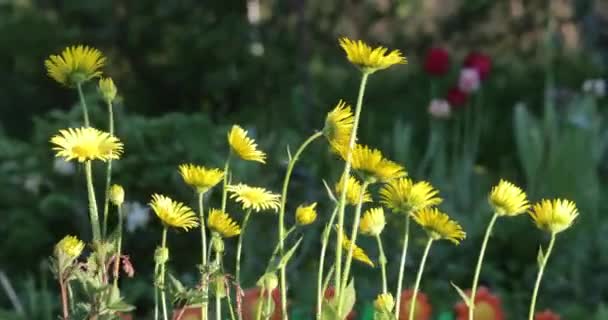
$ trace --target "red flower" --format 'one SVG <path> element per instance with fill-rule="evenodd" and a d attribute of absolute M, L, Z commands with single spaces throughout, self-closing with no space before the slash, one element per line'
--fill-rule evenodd
<path fill-rule="evenodd" d="M 468 97 L 468 94 L 456 86 L 449 89 L 446 96 L 446 99 L 452 107 L 460 107 L 464 105 L 467 101 Z"/>
<path fill-rule="evenodd" d="M 441 76 L 447 73 L 450 67 L 449 54 L 445 49 L 436 47 L 430 49 L 427 53 L 425 59 L 424 68 L 426 72 L 430 75 L 437 76 Z"/>
<path fill-rule="evenodd" d="M 332 286 L 328 286 L 325 291 L 324 294 L 324 296 L 325 300 L 329 302 L 330 301 L 334 298 L 335 294 L 335 288 Z M 347 315 L 346 320 L 354 320 L 356 316 L 356 312 L 354 310 L 350 310 L 352 311 Z"/>
<path fill-rule="evenodd" d="M 499 297 L 494 295 L 485 287 L 482 286 L 478 288 L 475 300 L 474 318 L 477 320 L 503 320 L 504 316 Z M 455 305 L 455 309 L 457 316 L 456 320 L 467 320 L 468 318 L 469 309 L 465 303 L 461 301 Z M 466 294 L 470 296 L 470 290 L 468 290 Z"/>
<path fill-rule="evenodd" d="M 478 72 L 481 80 L 486 79 L 489 74 L 491 70 L 492 64 L 490 57 L 482 53 L 478 52 L 472 52 L 465 58 L 464 62 L 464 66 L 467 67 L 476 69 Z"/>
<path fill-rule="evenodd" d="M 260 293 L 261 289 L 256 287 L 244 290 L 243 305 L 242 311 L 244 320 L 255 320 L 256 316 L 258 301 L 261 295 Z M 275 308 L 270 320 L 279 320 L 282 318 L 281 307 L 281 302 L 280 291 L 277 287 L 271 293 Z M 266 299 L 268 296 L 266 292 L 262 298 Z"/>
<path fill-rule="evenodd" d="M 200 320 L 201 318 L 201 307 L 199 306 L 186 306 L 180 309 L 175 309 L 173 312 L 173 320 Z"/>
<path fill-rule="evenodd" d="M 537 312 L 534 319 L 537 320 L 559 320 L 562 318 L 557 314 L 548 309 L 541 312 Z"/>
<path fill-rule="evenodd" d="M 431 319 L 432 309 L 431 305 L 428 302 L 427 296 L 423 293 L 419 291 L 416 297 L 416 305 L 414 313 L 414 320 L 427 320 Z M 399 320 L 404 320 L 408 319 L 411 300 L 413 294 L 413 290 L 407 289 L 402 292 L 400 305 L 400 309 Z"/>

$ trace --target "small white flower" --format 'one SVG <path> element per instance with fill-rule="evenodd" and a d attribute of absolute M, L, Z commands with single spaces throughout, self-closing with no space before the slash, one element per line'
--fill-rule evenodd
<path fill-rule="evenodd" d="M 150 211 L 149 207 L 138 202 L 125 202 L 123 205 L 124 211 L 126 215 L 126 230 L 131 233 L 140 228 L 145 227 L 148 223 L 150 219 Z"/>
<path fill-rule="evenodd" d="M 433 99 L 429 105 L 428 110 L 429 114 L 439 119 L 445 119 L 450 117 L 451 113 L 451 109 L 449 104 L 446 100 L 440 99 Z"/>
<path fill-rule="evenodd" d="M 596 97 L 604 97 L 606 94 L 606 83 L 604 79 L 596 79 L 594 82 L 593 88 L 593 92 Z"/>
<path fill-rule="evenodd" d="M 478 90 L 480 85 L 480 78 L 479 74 L 476 69 L 472 68 L 463 68 L 461 71 L 458 84 L 460 89 L 464 92 L 469 93 L 473 92 Z"/>

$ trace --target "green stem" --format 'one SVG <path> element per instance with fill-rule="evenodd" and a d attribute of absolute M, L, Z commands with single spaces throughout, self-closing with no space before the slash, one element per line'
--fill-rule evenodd
<path fill-rule="evenodd" d="M 265 288 L 261 288 L 260 291 L 260 293 L 257 300 L 256 312 L 255 317 L 256 315 L 256 320 L 261 320 L 262 316 L 263 301 L 263 296 L 265 292 Z"/>
<path fill-rule="evenodd" d="M 231 152 L 230 152 L 226 160 L 224 168 L 223 188 L 222 195 L 222 212 L 226 212 L 227 193 L 227 189 L 229 176 L 230 161 L 231 157 Z"/>
<path fill-rule="evenodd" d="M 291 175 L 294 167 L 300 156 L 307 146 L 315 140 L 324 134 L 321 132 L 316 132 L 303 142 L 296 152 L 294 156 L 290 159 L 284 179 L 281 197 L 281 204 L 279 212 L 279 226 L 278 224 L 279 232 L 279 248 L 282 256 L 284 253 L 284 245 L 285 233 L 284 220 L 287 197 L 287 193 Z M 286 291 L 287 293 L 286 280 L 286 264 L 280 267 L 280 281 L 281 303 L 282 316 L 283 320 L 288 320 L 287 309 L 287 299 Z"/>
<path fill-rule="evenodd" d="M 66 281 L 66 284 L 68 291 L 69 300 L 70 314 L 74 314 L 75 306 L 73 290 L 69 281 Z"/>
<path fill-rule="evenodd" d="M 494 225 L 498 217 L 499 216 L 495 213 L 489 223 L 487 227 L 478 259 L 473 281 L 471 288 L 470 302 L 468 319 L 473 320 L 474 316 L 475 300 L 477 287 L 480 274 L 487 245 Z"/>
<path fill-rule="evenodd" d="M 428 256 L 433 240 L 430 236 L 426 246 L 422 258 L 417 275 L 413 293 L 410 304 L 409 311 L 409 315 L 408 320 L 414 320 L 415 310 L 418 292 L 426 260 Z"/>
<path fill-rule="evenodd" d="M 215 304 L 216 310 L 216 320 L 221 320 L 221 298 L 217 291 L 217 282 L 216 284 Z M 216 251 L 216 264 L 219 266 L 217 267 L 221 266 L 221 253 L 218 251 Z"/>
<path fill-rule="evenodd" d="M 270 290 L 267 294 L 266 303 L 266 305 L 265 320 L 271 319 L 270 318 L 272 314 L 272 293 Z M 276 309 L 276 306 L 275 307 Z"/>
<path fill-rule="evenodd" d="M 396 295 L 396 299 L 395 318 L 399 319 L 401 300 L 402 289 L 407 252 L 409 239 L 410 219 L 411 213 L 407 211 L 406 216 L 404 236 L 402 252 L 400 261 L 400 265 Z"/>
<path fill-rule="evenodd" d="M 161 304 L 162 304 L 163 318 L 164 320 L 168 320 L 168 315 L 166 301 L 165 279 L 165 266 L 166 262 L 160 265 L 160 282 L 161 282 L 160 286 Z M 162 248 L 167 249 L 166 244 L 167 232 L 168 228 L 165 226 L 163 229 L 162 236 Z"/>
<path fill-rule="evenodd" d="M 235 313 L 233 309 L 234 309 L 231 299 L 231 295 L 229 294 L 227 294 L 226 297 L 228 308 L 230 314 L 231 320 L 236 320 L 236 318 Z M 207 320 L 207 318 L 203 319 L 206 320 Z"/>
<path fill-rule="evenodd" d="M 331 228 L 335 220 L 337 214 L 338 208 L 336 207 L 333 212 L 328 223 L 325 227 L 322 236 L 322 246 L 320 256 L 320 260 L 318 272 L 317 285 L 317 302 L 316 319 L 321 320 L 322 305 L 323 299 L 323 289 L 322 285 L 323 279 L 323 272 L 326 252 L 329 240 Z M 336 250 L 340 250 L 339 248 Z"/>
<path fill-rule="evenodd" d="M 541 265 L 540 265 L 532 297 L 530 306 L 528 319 L 533 320 L 534 318 L 535 307 L 538 293 L 542 277 L 547 263 L 550 255 L 554 246 L 556 238 L 556 233 L 552 233 L 550 242 L 546 252 L 544 254 Z"/>
<path fill-rule="evenodd" d="M 365 181 L 362 185 L 356 209 L 355 216 L 352 228 L 350 239 L 351 243 L 346 256 L 345 265 L 342 277 L 341 291 L 345 290 L 347 285 L 351 267 L 354 249 L 358 232 L 361 214 L 364 196 L 367 188 L 370 182 Z M 338 310 L 342 310 L 342 308 L 344 301 L 344 295 L 340 295 L 338 302 Z"/>
<path fill-rule="evenodd" d="M 387 293 L 388 292 L 387 285 L 387 280 L 386 269 L 387 259 L 385 254 L 384 251 L 380 234 L 376 235 L 376 236 L 379 252 L 379 263 L 381 267 L 383 293 Z"/>
<path fill-rule="evenodd" d="M 105 240 L 107 233 L 107 225 L 109 206 L 109 201 L 111 180 L 112 164 L 112 159 L 109 159 L 107 163 L 106 176 L 105 196 L 103 216 L 102 235 Z M 111 102 L 107 102 L 109 118 L 108 120 L 109 124 L 109 133 L 114 136 L 114 126 L 113 107 Z"/>
<path fill-rule="evenodd" d="M 236 261 L 236 269 L 235 274 L 236 282 L 239 286 L 241 285 L 240 278 L 240 266 L 241 262 L 242 246 L 243 240 L 248 222 L 252 211 L 249 209 L 246 214 L 242 223 L 241 228 L 241 232 L 239 235 L 237 248 Z"/>
<path fill-rule="evenodd" d="M 84 96 L 81 83 L 77 83 L 77 89 L 81 105 L 83 110 L 83 114 L 85 127 L 89 127 L 90 125 L 88 110 Z"/>
<path fill-rule="evenodd" d="M 89 160 L 85 162 L 85 170 L 87 186 L 89 205 L 89 211 L 90 217 L 93 236 L 93 242 L 101 240 L 101 234 L 100 230 L 98 212 L 95 194 L 94 187 L 93 188 L 92 168 L 91 161 Z"/>
<path fill-rule="evenodd" d="M 287 239 L 292 232 L 295 231 L 297 225 L 293 225 L 285 234 L 283 238 L 283 240 Z M 280 250 L 280 246 L 277 244 L 274 249 L 272 254 L 272 258 L 271 259 L 278 255 Z"/>
<path fill-rule="evenodd" d="M 154 288 L 154 319 L 157 320 L 159 319 L 159 315 L 158 296 L 158 285 L 159 284 L 155 283 Z M 156 282 L 159 269 L 159 265 L 157 264 L 155 264 L 154 273 L 155 282 Z"/>
<path fill-rule="evenodd" d="M 360 116 L 362 107 L 365 88 L 369 74 L 370 73 L 364 72 L 361 79 L 354 117 L 353 127 L 349 142 L 344 170 L 342 176 L 344 179 L 338 207 L 339 207 L 338 214 L 338 229 L 341 231 L 337 233 L 336 248 L 340 248 L 342 241 L 342 231 L 344 223 L 344 219 L 346 200 L 347 187 L 351 169 L 352 151 L 355 145 Z M 341 292 L 341 279 L 340 279 L 342 272 L 342 253 L 340 249 L 336 249 L 335 263 L 336 267 L 335 278 L 335 293 L 338 298 Z"/>
<path fill-rule="evenodd" d="M 113 284 L 115 289 L 118 289 L 119 268 L 120 264 L 121 256 L 122 236 L 123 222 L 122 205 L 117 206 L 118 214 L 118 240 L 115 260 L 114 263 L 114 273 Z"/>
<path fill-rule="evenodd" d="M 203 286 L 203 291 L 205 291 L 206 281 L 204 280 L 206 276 L 205 272 L 207 263 L 207 256 L 206 254 L 207 250 L 207 246 L 205 222 L 204 213 L 203 200 L 204 192 L 198 192 L 199 214 L 200 226 L 201 232 L 202 254 L 201 275 Z M 205 299 L 201 305 L 201 320 L 207 320 L 208 307 L 208 303 Z"/>

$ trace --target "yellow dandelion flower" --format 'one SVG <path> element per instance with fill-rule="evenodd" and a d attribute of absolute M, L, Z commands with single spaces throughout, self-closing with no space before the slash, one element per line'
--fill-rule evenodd
<path fill-rule="evenodd" d="M 271 210 L 277 212 L 280 206 L 280 196 L 260 187 L 252 187 L 241 183 L 237 185 L 230 185 L 226 188 L 228 192 L 232 193 L 230 197 L 231 199 L 235 199 L 235 201 L 241 203 L 243 209 L 248 210 L 250 209 L 259 212 L 263 210 Z"/>
<path fill-rule="evenodd" d="M 106 59 L 99 50 L 87 46 L 80 45 L 65 48 L 60 55 L 52 55 L 44 61 L 49 76 L 61 84 L 68 86 L 73 86 L 80 84 L 93 78 L 101 75 L 100 69 L 104 66 Z"/>
<path fill-rule="evenodd" d="M 391 293 L 382 293 L 384 294 L 379 294 L 374 302 L 374 307 L 376 311 L 383 313 L 387 313 L 392 311 L 395 305 L 394 299 Z"/>
<path fill-rule="evenodd" d="M 213 168 L 213 169 L 206 168 L 202 166 L 198 166 L 193 164 L 183 164 L 179 166 L 179 171 L 185 183 L 193 187 L 200 193 L 204 193 L 215 186 L 222 180 L 224 176 L 224 172 L 221 170 Z"/>
<path fill-rule="evenodd" d="M 353 246 L 353 253 L 352 257 L 356 260 L 366 264 L 372 267 L 374 267 L 374 263 L 372 261 L 362 248 L 361 248 L 355 244 Z M 343 250 L 348 253 L 350 249 L 352 243 L 348 238 L 345 233 L 343 233 L 341 246 L 342 245 Z"/>
<path fill-rule="evenodd" d="M 308 225 L 312 223 L 316 220 L 317 216 L 317 213 L 315 209 L 317 203 L 315 202 L 309 205 L 300 205 L 296 210 L 296 220 L 298 224 L 303 225 Z"/>
<path fill-rule="evenodd" d="M 355 206 L 358 205 L 362 186 L 360 182 L 353 176 L 349 176 L 347 181 L 346 202 L 347 204 Z M 335 189 L 336 194 L 340 195 L 342 192 L 342 188 L 344 184 L 344 178 L 341 178 L 335 185 L 334 189 Z M 372 201 L 370 194 L 366 190 L 363 196 L 363 203 L 370 202 Z"/>
<path fill-rule="evenodd" d="M 208 225 L 210 229 L 218 233 L 225 238 L 233 237 L 240 234 L 241 230 L 239 226 L 228 214 L 217 209 L 211 209 L 209 212 L 208 221 Z"/>
<path fill-rule="evenodd" d="M 334 109 L 328 113 L 325 121 L 325 125 L 323 129 L 323 134 L 329 142 L 333 149 L 340 150 L 347 148 L 349 144 L 354 124 L 354 119 L 351 107 L 341 100 L 340 100 Z"/>
<path fill-rule="evenodd" d="M 116 97 L 117 93 L 117 89 L 112 79 L 108 77 L 109 78 L 105 78 L 101 77 L 98 83 L 98 90 L 99 92 L 107 103 L 112 103 Z"/>
<path fill-rule="evenodd" d="M 60 130 L 58 134 L 52 137 L 50 142 L 56 146 L 52 149 L 56 152 L 56 156 L 65 158 L 67 161 L 75 159 L 80 162 L 95 160 L 107 161 L 111 159 L 119 159 L 123 151 L 123 143 L 117 138 L 109 133 L 88 127 L 72 128 Z"/>
<path fill-rule="evenodd" d="M 569 228 L 577 217 L 579 213 L 574 202 L 564 199 L 545 200 L 545 199 L 540 202 L 533 205 L 529 213 L 538 228 L 553 233 L 559 233 Z"/>
<path fill-rule="evenodd" d="M 192 209 L 182 203 L 175 201 L 168 197 L 157 194 L 152 195 L 152 200 L 149 204 L 155 213 L 161 220 L 165 226 L 178 228 L 182 228 L 186 230 L 197 227 L 198 223 L 196 216 Z"/>
<path fill-rule="evenodd" d="M 500 216 L 513 216 L 525 213 L 529 206 L 529 204 L 525 193 L 522 189 L 507 181 L 501 179 L 498 185 L 492 188 L 488 198 L 489 203 L 493 207 L 496 214 Z"/>
<path fill-rule="evenodd" d="M 387 54 L 388 49 L 381 46 L 373 49 L 361 40 L 355 41 L 344 37 L 339 40 L 340 46 L 343 48 L 347 55 L 347 59 L 353 64 L 360 68 L 362 72 L 370 74 L 378 70 L 385 69 L 396 64 L 407 64 L 407 59 L 403 56 L 399 50 L 393 50 Z"/>
<path fill-rule="evenodd" d="M 251 161 L 256 161 L 261 163 L 265 163 L 266 154 L 262 151 L 258 150 L 254 139 L 247 136 L 247 131 L 237 125 L 233 125 L 233 126 L 228 134 L 228 141 L 231 148 L 234 153 L 244 160 Z"/>
<path fill-rule="evenodd" d="M 383 207 L 378 207 L 369 209 L 364 213 L 361 219 L 360 226 L 360 232 L 365 235 L 376 236 L 380 234 L 383 230 L 386 223 Z"/>
<path fill-rule="evenodd" d="M 383 157 L 382 153 L 376 149 L 372 149 L 363 145 L 357 144 L 352 151 L 352 158 L 351 160 L 352 168 L 358 172 L 363 178 L 371 183 L 381 181 L 389 181 L 406 175 L 405 169 L 400 165 Z M 345 161 L 347 156 L 346 152 L 341 152 L 341 156 Z"/>
<path fill-rule="evenodd" d="M 408 213 L 414 212 L 431 206 L 435 206 L 441 203 L 442 199 L 438 195 L 438 191 L 429 183 L 425 181 L 422 181 L 415 183 L 409 178 L 399 178 L 391 181 L 384 185 L 380 190 L 381 203 L 383 204 L 395 212 Z"/>
<path fill-rule="evenodd" d="M 117 206 L 121 206 L 122 205 L 124 201 L 125 193 L 123 187 L 119 185 L 115 184 L 110 187 L 109 196 L 109 198 L 112 203 Z"/>
<path fill-rule="evenodd" d="M 67 235 L 55 245 L 55 250 L 57 254 L 62 255 L 70 259 L 74 259 L 78 257 L 82 252 L 85 246 L 84 242 L 80 240 L 75 236 Z"/>
<path fill-rule="evenodd" d="M 450 219 L 448 215 L 440 211 L 436 208 L 426 208 L 413 213 L 413 218 L 420 226 L 424 228 L 433 240 L 445 239 L 457 244 L 466 237 L 466 233 L 463 231 L 461 226 L 455 221 Z"/>

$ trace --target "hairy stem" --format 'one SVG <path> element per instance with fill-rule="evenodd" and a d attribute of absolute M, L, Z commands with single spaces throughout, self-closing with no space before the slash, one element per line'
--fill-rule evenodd
<path fill-rule="evenodd" d="M 205 286 L 207 285 L 204 279 L 206 276 L 205 272 L 207 263 L 207 254 L 206 256 L 207 248 L 207 240 L 205 224 L 204 212 L 203 201 L 204 195 L 203 191 L 198 193 L 199 215 L 201 235 L 202 251 L 201 257 L 202 261 L 201 268 L 201 274 L 203 289 L 203 291 L 206 291 Z M 201 305 L 201 320 L 207 320 L 208 307 L 208 303 L 205 299 Z"/>
<path fill-rule="evenodd" d="M 165 280 L 165 268 L 166 262 L 165 262 L 160 265 L 160 282 L 161 282 L 160 286 L 161 304 L 162 304 L 163 318 L 164 320 L 168 320 L 168 316 L 166 299 Z M 167 227 L 165 226 L 162 233 L 162 248 L 166 249 Z"/>
<path fill-rule="evenodd" d="M 107 164 L 106 175 L 105 196 L 103 216 L 102 234 L 104 239 L 106 238 L 107 234 L 107 230 L 109 210 L 109 199 L 111 182 L 112 164 L 112 159 L 108 159 Z M 111 102 L 107 102 L 108 111 L 109 133 L 114 136 L 114 126 L 113 107 Z"/>
<path fill-rule="evenodd" d="M 531 300 L 528 319 L 530 320 L 534 320 L 534 316 L 536 303 L 539 289 L 542 277 L 550 255 L 554 246 L 556 238 L 556 233 L 552 233 L 550 242 L 546 252 L 544 254 L 541 265 L 540 264 L 534 289 Z"/>
<path fill-rule="evenodd" d="M 117 206 L 118 214 L 118 238 L 116 254 L 114 264 L 114 273 L 113 284 L 115 289 L 118 289 L 119 267 L 121 258 L 122 236 L 123 222 L 122 205 Z"/>
<path fill-rule="evenodd" d="M 429 237 L 429 239 L 426 245 L 422 258 L 417 275 L 413 293 L 410 304 L 408 320 L 414 320 L 415 310 L 418 292 L 424 268 L 431 246 L 433 242 L 433 239 Z"/>
<path fill-rule="evenodd" d="M 81 106 L 83 110 L 83 114 L 85 127 L 89 127 L 90 125 L 88 110 L 85 98 L 82 90 L 82 86 L 81 83 L 77 83 L 77 89 L 80 101 Z"/>
<path fill-rule="evenodd" d="M 399 272 L 396 296 L 396 302 L 395 315 L 396 319 L 399 319 L 401 300 L 403 282 L 407 252 L 409 239 L 410 219 L 410 212 L 407 212 L 406 215 L 404 235 L 402 252 L 401 255 Z"/>
<path fill-rule="evenodd" d="M 387 259 L 385 254 L 384 251 L 380 234 L 379 233 L 376 237 L 379 253 L 379 263 L 381 267 L 383 293 L 387 293 L 388 292 L 387 283 L 387 278 L 386 269 Z"/>
<path fill-rule="evenodd" d="M 98 211 L 95 193 L 93 185 L 92 168 L 91 161 L 89 160 L 85 162 L 85 170 L 87 187 L 89 206 L 89 211 L 92 230 L 93 236 L 93 242 L 101 241 L 101 235 L 99 223 Z"/>
<path fill-rule="evenodd" d="M 241 229 L 241 233 L 239 235 L 237 247 L 236 260 L 236 266 L 235 277 L 236 281 L 239 286 L 241 285 L 240 278 L 240 269 L 242 250 L 243 240 L 248 222 L 252 211 L 249 209 L 246 214 L 242 223 Z"/>
<path fill-rule="evenodd" d="M 323 284 L 322 286 L 323 278 L 323 272 L 326 252 L 329 241 L 330 234 L 331 228 L 335 220 L 337 214 L 338 208 L 336 207 L 331 215 L 330 220 L 325 227 L 322 236 L 322 243 L 318 273 L 317 282 L 317 300 L 316 319 L 321 320 L 321 316 L 323 299 Z"/>
<path fill-rule="evenodd" d="M 475 300 L 477 287 L 480 274 L 486 249 L 493 227 L 499 215 L 494 214 L 487 227 L 478 259 L 473 281 L 471 288 L 470 302 L 469 309 L 468 319 L 473 320 L 474 316 Z"/>

